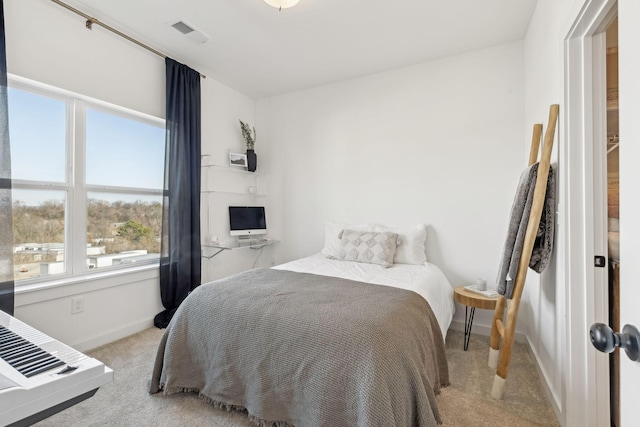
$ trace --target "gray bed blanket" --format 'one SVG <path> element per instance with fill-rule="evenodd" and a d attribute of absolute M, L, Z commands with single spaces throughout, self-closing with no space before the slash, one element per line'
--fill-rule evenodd
<path fill-rule="evenodd" d="M 387 426 L 434 426 L 441 422 L 434 395 L 449 382 L 443 337 L 429 303 L 412 291 L 324 276 L 273 269 L 256 269 L 206 284 L 195 289 L 180 306 L 161 339 L 151 381 L 150 393 L 197 392 L 204 400 L 224 408 L 246 409 L 251 419 L 259 425 L 352 427 Z"/>
<path fill-rule="evenodd" d="M 524 170 L 521 176 L 512 207 L 510 219 L 497 279 L 497 292 L 511 300 L 519 262 L 522 255 L 526 230 L 532 206 L 539 163 L 535 163 Z M 555 216 L 555 183 L 553 167 L 550 167 L 543 209 L 530 260 L 529 267 L 540 274 L 545 269 L 550 259 L 553 247 Z"/>

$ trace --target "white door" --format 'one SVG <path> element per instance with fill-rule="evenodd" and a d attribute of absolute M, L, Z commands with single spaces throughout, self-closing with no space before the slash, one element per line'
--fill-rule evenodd
<path fill-rule="evenodd" d="M 564 147 L 565 173 L 567 186 L 566 213 L 580 213 L 566 220 L 566 245 L 565 249 L 568 314 L 566 319 L 567 357 L 565 364 L 568 370 L 563 423 L 570 427 L 609 425 L 609 390 L 608 357 L 594 350 L 589 342 L 588 328 L 594 322 L 607 322 L 604 314 L 606 299 L 593 275 L 593 243 L 589 238 L 595 222 L 590 214 L 593 206 L 593 177 L 586 171 L 593 170 L 594 138 L 598 138 L 597 121 L 603 118 L 595 105 L 600 105 L 594 97 L 599 79 L 598 68 L 593 58 L 604 54 L 604 50 L 597 51 L 599 36 L 617 13 L 618 19 L 618 63 L 620 162 L 620 325 L 631 325 L 640 329 L 640 0 L 584 0 L 584 5 L 565 39 L 566 55 L 565 59 L 566 97 L 565 111 L 566 143 Z M 630 361 L 622 350 L 620 360 L 620 426 L 625 427 L 640 426 L 638 407 L 640 400 L 640 363 Z"/>
<path fill-rule="evenodd" d="M 640 328 L 640 24 L 640 0 L 619 0 L 618 5 L 619 33 L 619 76 L 620 138 L 628 143 L 620 145 L 620 219 L 621 237 L 620 250 L 621 256 L 620 325 L 630 324 Z M 621 426 L 627 427 L 640 425 L 638 410 L 640 399 L 640 363 L 631 361 L 622 352 L 620 377 L 621 399 L 620 403 L 621 415 Z"/>

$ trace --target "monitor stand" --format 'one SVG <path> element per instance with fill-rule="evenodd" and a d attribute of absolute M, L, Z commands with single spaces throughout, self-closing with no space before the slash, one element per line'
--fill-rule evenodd
<path fill-rule="evenodd" d="M 266 241 L 266 235 L 262 234 L 264 235 L 248 235 L 238 236 L 238 242 L 241 243 L 259 242 Z"/>

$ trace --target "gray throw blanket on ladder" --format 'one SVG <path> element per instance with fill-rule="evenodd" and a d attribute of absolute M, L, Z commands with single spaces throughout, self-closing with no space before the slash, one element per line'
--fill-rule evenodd
<path fill-rule="evenodd" d="M 505 243 L 497 280 L 497 292 L 511 300 L 519 261 L 522 253 L 527 226 L 532 206 L 538 167 L 538 162 L 526 168 L 521 176 L 516 195 L 512 206 L 507 237 Z M 543 209 L 529 265 L 534 271 L 541 273 L 549 262 L 553 246 L 555 217 L 555 184 L 553 167 L 550 167 L 545 200 Z"/>

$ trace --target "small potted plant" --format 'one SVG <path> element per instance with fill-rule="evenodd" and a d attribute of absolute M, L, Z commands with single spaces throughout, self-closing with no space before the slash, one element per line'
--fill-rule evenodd
<path fill-rule="evenodd" d="M 254 150 L 254 147 L 256 139 L 256 134 L 255 127 L 251 127 L 246 123 L 239 119 L 243 138 L 245 142 L 247 148 L 246 152 L 247 156 L 247 170 L 251 172 L 255 172 L 257 164 L 257 156 Z"/>

